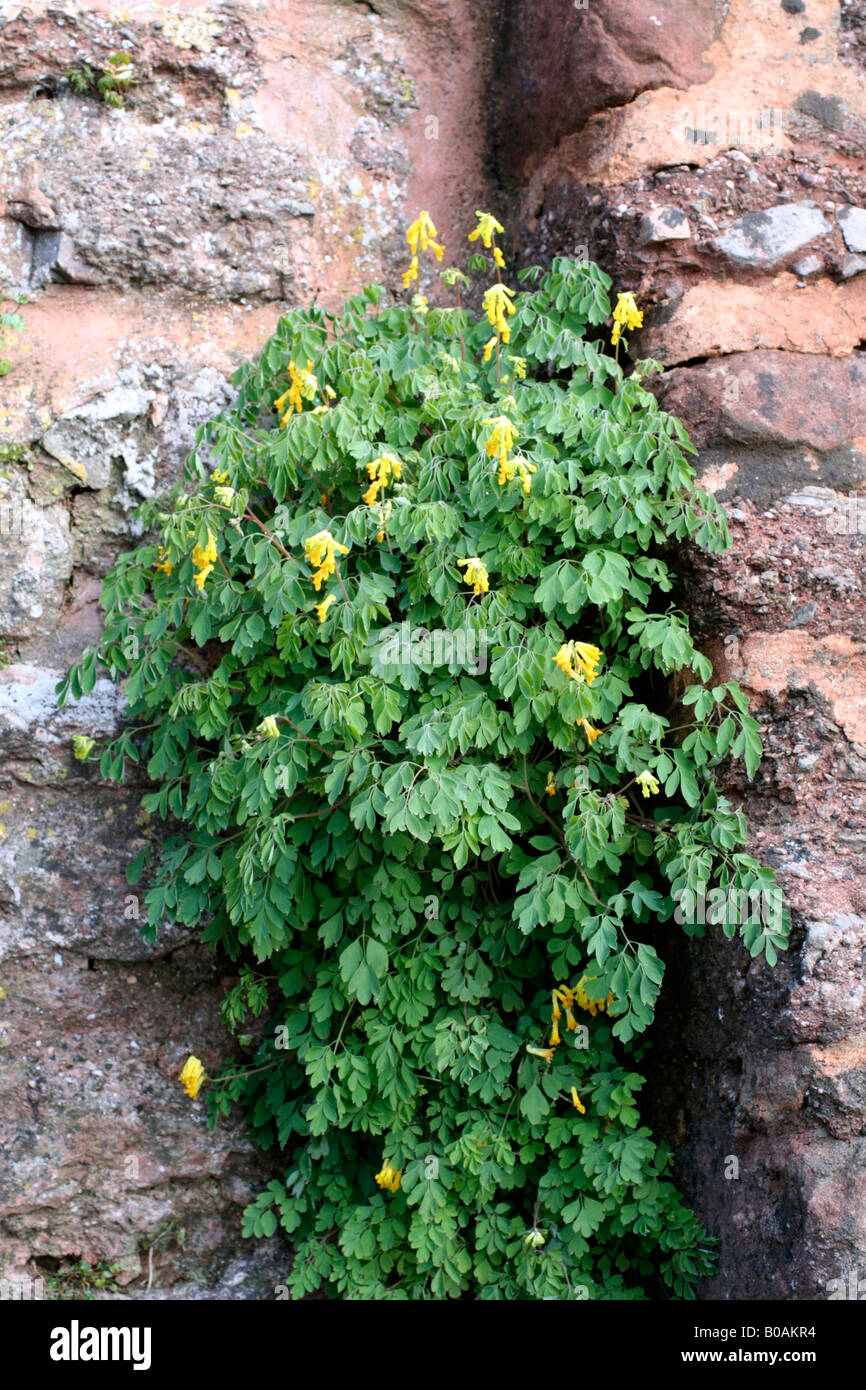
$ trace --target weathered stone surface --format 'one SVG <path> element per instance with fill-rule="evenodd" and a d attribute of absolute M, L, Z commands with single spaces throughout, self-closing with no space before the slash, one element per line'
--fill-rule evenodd
<path fill-rule="evenodd" d="M 795 276 L 784 272 L 758 285 L 702 280 L 690 286 L 680 298 L 661 307 L 639 340 L 640 351 L 659 358 L 669 365 L 698 358 L 723 357 L 756 349 L 780 349 L 788 352 L 841 357 L 851 353 L 866 339 L 866 281 L 855 281 L 849 285 L 837 285 L 826 279 L 803 288 L 798 286 Z"/>
<path fill-rule="evenodd" d="M 843 279 L 849 279 L 866 269 L 866 258 L 853 254 L 844 257 L 841 264 L 840 271 Z"/>
<path fill-rule="evenodd" d="M 665 208 L 653 208 L 641 218 L 639 226 L 639 243 L 643 245 L 674 240 L 688 240 L 692 234 L 687 217 L 681 210 L 674 207 Z"/>
<path fill-rule="evenodd" d="M 5 218 L 0 220 L 0 289 L 9 294 L 25 293 L 30 281 L 32 258 L 32 238 L 23 224 Z"/>
<path fill-rule="evenodd" d="M 795 274 L 799 277 L 804 278 L 818 274 L 824 269 L 824 261 L 822 257 L 815 253 L 811 253 L 796 261 L 792 267 Z"/>
<path fill-rule="evenodd" d="M 201 1098 L 191 1103 L 176 1078 L 191 1050 L 210 1068 L 220 1063 L 225 1049 L 218 1008 L 223 986 L 213 958 L 202 949 L 187 950 L 169 962 L 123 964 L 68 954 L 63 949 L 44 968 L 27 959 L 0 969 L 5 990 L 0 1009 L 4 1063 L 0 1076 L 0 1103 L 4 1117 L 5 1180 L 0 1195 L 0 1227 L 6 1274 L 26 1267 L 47 1272 L 80 1259 L 112 1264 L 120 1287 L 162 1287 L 166 1297 L 181 1274 L 212 1286 L 243 1250 L 251 1275 L 246 1297 L 273 1297 L 274 1277 L 286 1265 L 279 1238 L 263 1249 L 240 1239 L 240 1211 L 268 1175 L 254 1166 L 242 1125 L 227 1123 L 210 1132 Z M 253 1278 L 257 1266 L 268 1271 L 267 1283 Z"/>
<path fill-rule="evenodd" d="M 43 449 L 77 476 L 85 487 L 96 489 L 104 489 L 110 484 L 113 464 L 120 463 L 126 484 L 140 499 L 152 496 L 154 491 L 154 460 L 152 451 L 147 453 L 142 437 L 155 395 L 143 387 L 136 371 L 120 374 L 127 378 L 123 383 L 64 414 L 46 431 L 40 442 Z"/>
<path fill-rule="evenodd" d="M 19 470 L 6 468 L 6 478 L 0 478 L 0 637 L 30 636 L 52 624 L 60 612 L 64 584 L 71 574 L 73 545 L 68 512 L 62 505 L 40 506 L 31 500 Z"/>
<path fill-rule="evenodd" d="M 701 33 L 705 76 L 686 75 L 687 87 L 675 78 L 660 85 L 649 81 L 633 101 L 625 94 L 608 104 L 602 100 L 572 122 L 562 117 L 539 125 L 535 147 L 542 143 L 541 129 L 551 129 L 552 138 L 535 164 L 526 196 L 527 207 L 537 209 L 545 193 L 564 172 L 585 184 L 606 187 L 639 178 L 648 172 L 685 164 L 704 166 L 724 150 L 737 149 L 761 160 L 792 148 L 793 143 L 831 142 L 845 146 L 855 160 L 866 128 L 866 96 L 861 71 L 842 60 L 834 43 L 801 45 L 802 21 L 773 4 L 757 12 L 750 0 L 733 0 L 724 9 L 717 37 L 709 45 Z M 810 14 L 823 32 L 833 35 L 838 27 L 836 0 L 810 0 Z M 555 49 L 563 31 L 553 30 L 553 43 L 540 51 L 554 68 L 568 60 Z M 590 92 L 595 88 L 592 59 L 575 86 Z M 636 10 L 620 6 L 621 24 L 628 27 Z M 641 39 L 650 32 L 648 16 L 639 30 Z M 679 50 L 674 44 L 666 50 L 675 64 Z M 700 33 L 705 19 L 701 10 L 696 33 Z"/>
<path fill-rule="evenodd" d="M 748 686 L 758 694 L 769 693 L 776 695 L 789 690 L 806 690 L 824 702 L 836 723 L 851 743 L 866 744 L 866 643 L 854 640 L 846 634 L 832 634 L 816 639 L 811 633 L 800 631 L 783 631 L 776 633 L 756 632 L 750 635 L 742 649 Z"/>
<path fill-rule="evenodd" d="M 860 454 L 859 432 L 866 408 L 866 356 L 856 351 L 845 357 L 828 359 L 815 354 L 760 351 L 731 354 L 717 363 L 675 369 L 664 377 L 663 396 L 666 408 L 687 418 L 695 442 L 704 445 L 723 441 L 756 442 L 761 441 L 787 445 L 806 445 L 823 452 L 852 444 Z"/>
<path fill-rule="evenodd" d="M 61 223 L 55 206 L 45 195 L 35 182 L 12 190 L 6 202 L 5 215 L 35 231 L 61 231 Z"/>
<path fill-rule="evenodd" d="M 839 210 L 837 214 L 846 244 L 849 250 L 854 253 L 866 252 L 866 209 L 851 205 L 847 205 Z"/>
<path fill-rule="evenodd" d="M 679 0 L 634 0 L 627 7 L 612 0 L 592 0 L 585 6 L 563 5 L 551 0 L 533 0 L 532 4 L 512 6 L 506 38 L 504 94 L 508 112 L 502 127 L 502 156 L 509 172 L 519 177 L 601 109 L 629 102 L 639 93 L 662 86 L 680 88 L 709 79 L 713 71 L 701 57 L 715 33 L 715 8 L 710 0 L 687 4 Z"/>
<path fill-rule="evenodd" d="M 748 214 L 732 223 L 716 240 L 716 246 L 736 264 L 756 268 L 774 267 L 805 246 L 833 230 L 815 205 L 807 202 L 777 205 L 762 211 Z"/>
<path fill-rule="evenodd" d="M 71 701 L 62 709 L 57 706 L 56 687 L 63 670 L 21 664 L 0 668 L 0 738 L 6 769 L 20 780 L 31 783 L 65 780 L 70 770 L 71 739 L 77 734 L 98 738 L 111 737 L 120 731 L 125 701 L 122 692 L 104 677 L 97 680 L 92 692 L 78 701 Z M 79 762 L 76 771 L 84 773 Z"/>

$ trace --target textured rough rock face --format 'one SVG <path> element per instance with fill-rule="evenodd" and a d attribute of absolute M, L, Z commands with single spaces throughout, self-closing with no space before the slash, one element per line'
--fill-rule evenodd
<path fill-rule="evenodd" d="M 207 1130 L 202 1103 L 183 1096 L 176 1075 L 191 1050 L 211 1067 L 225 1052 L 219 1005 L 230 982 L 220 964 L 172 929 L 152 948 L 139 935 L 142 904 L 125 880 L 126 867 L 151 831 L 139 804 L 143 787 L 103 785 L 94 766 L 72 757 L 72 736 L 104 737 L 117 727 L 123 703 L 105 682 L 89 698 L 59 714 L 52 692 L 64 665 L 99 635 L 99 581 L 118 553 L 136 542 L 135 506 L 174 480 L 200 426 L 231 398 L 230 376 L 273 329 L 282 306 L 317 298 L 332 305 L 370 279 L 401 291 L 407 218 L 426 205 L 450 247 L 463 237 L 475 207 L 488 203 L 483 102 L 492 5 L 315 0 L 172 6 L 136 0 L 120 10 L 107 3 L 21 5 L 1 0 L 0 19 L 0 308 L 23 314 L 24 328 L 5 331 L 0 356 L 11 368 L 0 380 L 0 973 L 0 1145 L 8 1164 L 0 1185 L 0 1260 L 6 1277 L 25 1268 L 48 1275 L 79 1260 L 115 1264 L 117 1281 L 134 1295 L 270 1297 L 286 1271 L 284 1248 L 240 1241 L 240 1211 L 270 1174 L 238 1124 Z M 107 103 L 97 86 L 118 52 L 128 53 L 135 79 Z"/>
<path fill-rule="evenodd" d="M 500 132 L 503 161 L 508 172 L 520 180 L 562 140 L 605 107 L 623 106 L 641 92 L 660 87 L 684 87 L 707 79 L 712 71 L 702 62 L 702 53 L 714 36 L 717 6 L 713 0 L 634 0 L 626 5 L 613 0 L 586 0 L 568 5 L 557 0 L 537 0 L 511 6 L 505 49 L 507 107 Z"/>
<path fill-rule="evenodd" d="M 693 557 L 679 595 L 722 679 L 734 675 L 752 693 L 768 753 L 754 784 L 732 775 L 726 789 L 751 817 L 755 854 L 773 864 L 795 913 L 793 947 L 774 972 L 753 963 L 711 927 L 705 940 L 685 944 L 671 933 L 658 942 L 670 970 L 652 1070 L 657 1125 L 676 1145 L 678 1176 L 720 1242 L 720 1274 L 701 1291 L 706 1298 L 827 1298 L 837 1280 L 866 1267 L 863 954 L 866 949 L 866 741 L 866 605 L 862 581 L 866 532 L 865 261 L 860 254 L 866 197 L 862 156 L 866 99 L 866 13 L 858 6 L 819 0 L 769 5 L 732 0 L 703 56 L 710 73 L 695 80 L 673 44 L 663 51 L 677 77 L 587 118 L 570 111 L 555 128 L 559 139 L 536 160 L 523 200 L 528 261 L 585 247 L 648 312 L 633 354 L 661 358 L 668 370 L 657 386 L 666 406 L 684 418 L 698 447 L 701 480 L 731 507 L 733 548 L 722 558 Z M 581 64 L 579 52 L 556 53 L 557 34 L 540 32 L 532 70 Z"/>

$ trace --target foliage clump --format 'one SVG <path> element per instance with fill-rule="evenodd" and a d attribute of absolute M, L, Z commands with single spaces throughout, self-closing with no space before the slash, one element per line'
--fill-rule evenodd
<path fill-rule="evenodd" d="M 130 55 L 124 51 L 120 51 L 106 59 L 104 68 L 94 68 L 84 61 L 80 66 L 68 69 L 65 74 L 65 79 L 72 91 L 79 96 L 92 96 L 109 106 L 119 109 L 124 107 L 124 96 L 137 80 Z"/>
<path fill-rule="evenodd" d="M 247 1233 L 289 1232 L 294 1248 L 289 1290 L 365 1299 L 688 1297 L 712 1264 L 711 1242 L 667 1176 L 671 1155 L 639 1120 L 641 1040 L 653 1017 L 677 901 L 712 884 L 752 893 L 773 880 L 745 851 L 745 819 L 717 790 L 713 770 L 734 755 L 754 774 L 761 742 L 736 684 L 717 684 L 671 599 L 673 546 L 687 540 L 716 551 L 728 543 L 723 513 L 695 484 L 687 434 L 641 383 L 654 364 L 620 365 L 619 351 L 639 315 L 629 294 L 614 309 L 616 356 L 604 350 L 611 280 L 597 266 L 560 258 L 508 289 L 495 219 L 482 215 L 473 265 L 494 270 L 480 323 L 462 307 L 390 303 L 383 289 L 369 286 L 333 314 L 318 306 L 286 314 L 257 362 L 238 374 L 236 402 L 200 431 L 182 483 L 143 514 L 161 538 L 122 557 L 104 584 L 105 635 L 61 683 L 62 698 L 91 689 L 101 666 L 125 686 L 131 722 L 101 756 L 102 775 L 121 779 L 127 759 L 143 765 L 153 785 L 146 808 L 182 825 L 130 872 L 148 874 L 148 933 L 167 921 L 194 929 L 239 963 L 239 983 L 225 1001 L 226 1022 L 256 1054 L 209 1084 L 213 1118 L 242 1102 L 257 1140 L 284 1152 L 286 1167 L 246 1212 Z M 730 918 L 722 927 L 773 962 L 786 928 Z M 410 227 L 411 282 L 422 250 L 442 254 L 429 218 Z M 191 1095 L 208 1078 L 192 1057 L 184 1076 Z M 458 294 L 467 277 L 451 266 L 441 276 Z M 671 678 L 691 674 L 676 706 Z"/>

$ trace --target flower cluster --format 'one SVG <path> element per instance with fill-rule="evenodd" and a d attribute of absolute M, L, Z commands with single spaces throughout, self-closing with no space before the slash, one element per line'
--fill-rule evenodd
<path fill-rule="evenodd" d="M 597 1001 L 590 1000 L 586 993 L 584 986 L 596 976 L 584 976 L 575 988 L 574 995 L 576 1001 L 580 1007 L 594 1016 L 599 1012 L 604 1013 L 609 1005 L 614 1001 L 613 993 L 608 993 L 605 999 Z"/>
<path fill-rule="evenodd" d="M 476 597 L 489 591 L 489 581 L 488 572 L 482 561 L 477 557 L 471 557 L 467 559 L 457 559 L 457 565 L 461 567 L 466 566 L 465 580 L 472 585 Z"/>
<path fill-rule="evenodd" d="M 504 227 L 493 215 L 476 210 L 477 226 L 467 237 L 470 242 L 480 239 L 485 248 L 489 250 L 494 244 L 495 234 L 504 234 Z"/>
<path fill-rule="evenodd" d="M 392 477 L 398 480 L 402 477 L 402 464 L 393 454 L 385 453 L 367 464 L 368 476 L 372 481 L 362 500 L 369 506 L 374 506 L 378 499 L 378 494 L 388 486 Z"/>
<path fill-rule="evenodd" d="M 513 480 L 515 476 L 519 478 L 523 492 L 528 495 L 531 490 L 531 476 L 537 472 L 537 466 L 519 454 L 512 458 L 508 457 L 504 460 L 500 459 L 497 481 L 500 487 Z"/>
<path fill-rule="evenodd" d="M 490 324 L 497 332 L 486 344 L 484 350 L 484 360 L 489 361 L 496 344 L 498 335 L 504 343 L 508 343 L 511 333 L 506 317 L 515 313 L 513 298 L 515 292 L 502 284 L 498 283 L 487 289 L 483 297 L 482 306 Z"/>
<path fill-rule="evenodd" d="M 406 289 L 413 281 L 418 279 L 418 251 L 432 250 L 437 260 L 441 262 L 444 250 L 443 245 L 433 239 L 438 235 L 428 212 L 424 209 L 409 227 L 407 233 L 407 241 L 412 254 L 409 268 L 403 274 L 403 282 Z"/>
<path fill-rule="evenodd" d="M 194 582 L 199 591 L 203 590 L 207 578 L 216 563 L 217 555 L 216 540 L 212 532 L 208 529 L 208 542 L 204 548 L 197 544 L 194 548 L 192 554 L 192 560 L 197 572 L 194 577 Z"/>
<path fill-rule="evenodd" d="M 318 391 L 318 383 L 312 372 L 312 362 L 308 360 L 305 371 L 298 370 L 294 361 L 290 360 L 288 368 L 290 383 L 289 387 L 274 403 L 274 410 L 281 416 L 280 424 L 285 425 L 293 413 L 302 411 L 304 400 L 310 401 L 314 400 Z"/>
<path fill-rule="evenodd" d="M 271 715 L 264 717 L 256 727 L 256 731 L 264 738 L 270 739 L 279 737 L 279 728 L 275 716 Z"/>
<path fill-rule="evenodd" d="M 566 1031 L 570 1032 L 576 1030 L 578 1025 L 574 1012 L 575 1005 L 585 1008 L 594 1015 L 599 1008 L 604 1009 L 604 1004 L 590 1004 L 583 989 L 585 976 L 575 988 L 565 985 L 559 985 L 552 990 L 551 1031 L 549 1043 L 546 1047 L 527 1046 L 526 1050 L 529 1054 L 539 1057 L 549 1065 L 552 1061 L 557 1047 L 561 1044 L 561 1037 L 559 1023 L 564 1011 L 566 1022 Z M 581 1114 L 586 1114 L 586 1109 L 579 1096 L 576 1087 L 572 1086 L 570 1092 L 573 1107 Z"/>
<path fill-rule="evenodd" d="M 490 427 L 492 431 L 485 444 L 485 448 L 488 456 L 492 457 L 496 456 L 499 460 L 500 482 L 503 481 L 502 474 L 508 465 L 510 451 L 518 434 L 517 428 L 508 417 L 502 415 L 484 420 L 484 425 Z"/>
<path fill-rule="evenodd" d="M 391 1163 L 384 1163 L 382 1168 L 375 1176 L 375 1180 L 381 1188 L 395 1193 L 399 1190 L 402 1174 L 402 1169 L 395 1169 Z"/>
<path fill-rule="evenodd" d="M 634 294 L 630 292 L 623 292 L 618 295 L 617 303 L 613 311 L 613 326 L 611 341 L 614 346 L 618 345 L 623 329 L 630 330 L 643 327 L 643 313 L 638 310 Z"/>
<path fill-rule="evenodd" d="M 314 588 L 318 593 L 323 582 L 336 573 L 335 552 L 344 555 L 349 554 L 348 547 L 336 541 L 328 530 L 323 530 L 307 538 L 304 543 L 305 560 L 315 569 L 312 578 Z"/>
<path fill-rule="evenodd" d="M 584 680 L 591 685 L 596 677 L 602 654 L 601 650 L 592 644 L 575 641 L 569 641 L 561 646 L 554 659 L 555 663 L 571 678 L 581 684 Z"/>

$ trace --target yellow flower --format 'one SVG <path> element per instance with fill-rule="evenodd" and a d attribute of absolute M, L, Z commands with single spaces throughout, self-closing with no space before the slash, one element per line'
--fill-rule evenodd
<path fill-rule="evenodd" d="M 402 462 L 392 454 L 386 453 L 366 465 L 371 484 L 362 499 L 365 504 L 372 507 L 377 503 L 379 491 L 384 489 L 390 482 L 392 477 L 399 480 L 402 475 Z"/>
<path fill-rule="evenodd" d="M 591 684 L 596 677 L 598 665 L 602 657 L 602 652 L 596 645 L 576 641 L 572 644 L 574 657 L 586 676 L 587 683 Z"/>
<path fill-rule="evenodd" d="M 618 295 L 617 303 L 613 311 L 613 327 L 611 340 L 614 345 L 618 344 L 623 329 L 630 330 L 643 327 L 643 313 L 638 310 L 634 294 L 630 292 L 623 292 Z"/>
<path fill-rule="evenodd" d="M 637 776 L 636 781 L 640 786 L 643 797 L 647 798 L 660 792 L 660 784 L 653 774 L 649 770 L 645 770 Z"/>
<path fill-rule="evenodd" d="M 230 506 L 236 494 L 234 489 L 229 486 L 222 485 L 214 487 L 214 498 L 220 505 L 228 507 Z"/>
<path fill-rule="evenodd" d="M 491 433 L 485 444 L 485 448 L 489 457 L 498 456 L 501 469 L 508 463 L 509 456 L 514 440 L 518 435 L 518 430 L 508 417 L 499 416 L 484 420 L 484 425 L 491 427 Z"/>
<path fill-rule="evenodd" d="M 179 1076 L 180 1081 L 190 1098 L 195 1099 L 202 1084 L 206 1077 L 203 1065 L 199 1059 L 191 1055 L 186 1062 Z"/>
<path fill-rule="evenodd" d="M 466 566 L 465 581 L 473 585 L 473 589 L 476 596 L 489 591 L 489 579 L 486 567 L 478 557 L 472 557 L 465 559 L 457 559 L 458 567 Z"/>
<path fill-rule="evenodd" d="M 375 1175 L 375 1180 L 381 1188 L 396 1193 L 399 1189 L 403 1169 L 395 1169 L 392 1164 L 385 1162 L 381 1170 Z"/>
<path fill-rule="evenodd" d="M 549 1047 L 554 1048 L 559 1045 L 561 1040 L 560 1038 L 558 1021 L 554 1020 L 552 1028 L 551 1035 L 549 1042 Z"/>
<path fill-rule="evenodd" d="M 509 355 L 509 360 L 513 365 L 513 377 L 522 380 L 526 378 L 526 359 L 523 357 Z"/>
<path fill-rule="evenodd" d="M 502 252 L 498 246 L 493 247 L 493 258 L 497 267 L 504 268 L 506 263 Z"/>
<path fill-rule="evenodd" d="M 535 474 L 537 470 L 536 465 L 530 462 L 521 456 L 514 459 L 514 464 L 517 474 L 520 479 L 523 492 L 527 495 L 531 492 L 531 475 Z"/>
<path fill-rule="evenodd" d="M 319 624 L 322 625 L 326 620 L 327 614 L 330 607 L 336 600 L 336 595 L 330 594 L 323 600 L 314 606 L 319 618 Z"/>
<path fill-rule="evenodd" d="M 571 1087 L 571 1098 L 574 1106 L 580 1114 L 585 1114 L 586 1110 L 579 1097 L 576 1087 Z"/>
<path fill-rule="evenodd" d="M 526 1051 L 531 1055 L 536 1056 L 544 1060 L 549 1064 L 552 1060 L 554 1055 L 555 1047 L 540 1048 L 532 1046 L 527 1046 Z"/>
<path fill-rule="evenodd" d="M 610 992 L 605 1000 L 591 1001 L 586 993 L 584 986 L 585 982 L 591 981 L 598 977 L 585 975 L 578 984 L 575 991 L 576 1001 L 582 1009 L 587 1010 L 593 1017 L 598 1012 L 605 1012 L 608 1005 L 613 1002 L 613 996 Z"/>
<path fill-rule="evenodd" d="M 581 718 L 577 722 L 582 727 L 587 738 L 591 746 L 595 740 L 600 736 L 603 731 L 595 728 L 585 718 Z"/>
<path fill-rule="evenodd" d="M 307 538 L 304 543 L 305 558 L 310 566 L 315 568 L 312 580 L 315 590 L 319 591 L 323 582 L 336 572 L 335 552 L 345 555 L 349 553 L 348 548 L 335 540 L 328 530 L 323 530 Z"/>
<path fill-rule="evenodd" d="M 502 338 L 504 342 L 508 342 L 510 335 L 510 329 L 507 323 L 507 315 L 515 314 L 515 308 L 512 300 L 515 292 L 502 284 L 495 284 L 486 291 L 483 298 L 482 305 L 491 326 L 495 328 Z"/>
<path fill-rule="evenodd" d="M 600 649 L 592 644 L 576 641 L 571 641 L 562 645 L 554 658 L 555 663 L 570 677 L 579 682 L 592 683 L 596 677 L 598 665 L 603 654 Z"/>
<path fill-rule="evenodd" d="M 224 469 L 213 470 L 210 481 L 216 484 L 223 484 L 227 482 L 228 478 L 228 471 Z"/>
<path fill-rule="evenodd" d="M 72 738 L 73 752 L 75 758 L 82 761 L 86 760 L 95 745 L 95 740 L 90 737 L 77 735 Z"/>
<path fill-rule="evenodd" d="M 556 790 L 554 778 L 552 771 L 549 771 L 547 775 L 547 783 L 545 789 L 546 793 L 551 796 L 556 794 Z"/>
<path fill-rule="evenodd" d="M 212 532 L 208 529 L 208 543 L 203 549 L 197 542 L 192 553 L 192 561 L 198 572 L 194 577 L 194 582 L 199 591 L 203 590 L 206 579 L 214 567 L 217 557 L 216 540 Z"/>
<path fill-rule="evenodd" d="M 477 226 L 467 237 L 470 242 L 480 238 L 485 248 L 490 250 L 495 235 L 504 233 L 504 227 L 493 215 L 476 210 Z"/>
<path fill-rule="evenodd" d="M 483 359 L 485 363 L 490 361 L 492 355 L 497 343 L 497 336 L 493 335 L 486 343 L 483 350 Z"/>
<path fill-rule="evenodd" d="M 271 715 L 263 718 L 261 722 L 256 727 L 256 731 L 264 738 L 275 738 L 279 737 L 279 728 L 275 716 Z"/>
<path fill-rule="evenodd" d="M 312 372 L 312 362 L 308 360 L 305 371 L 299 370 L 294 361 L 290 360 L 288 368 L 290 383 L 289 387 L 274 403 L 274 410 L 281 415 L 280 425 L 285 425 L 293 412 L 302 412 L 304 400 L 313 401 L 318 391 L 318 383 Z"/>
<path fill-rule="evenodd" d="M 410 225 L 407 231 L 407 240 L 411 253 L 410 267 L 402 275 L 404 287 L 408 288 L 413 281 L 418 279 L 418 250 L 431 250 L 438 261 L 442 260 L 444 247 L 434 239 L 436 235 L 436 229 L 428 212 L 424 209 Z M 413 300 L 413 307 L 426 307 L 417 305 Z"/>
<path fill-rule="evenodd" d="M 555 664 L 567 675 L 576 677 L 576 673 L 573 669 L 571 659 L 570 644 L 563 644 L 555 655 L 554 660 Z"/>
<path fill-rule="evenodd" d="M 154 567 L 167 575 L 171 575 L 173 567 L 171 560 L 161 558 L 165 555 L 163 547 L 159 546 L 159 558 Z"/>
<path fill-rule="evenodd" d="M 192 556 L 193 562 L 196 567 L 201 567 L 214 564 L 217 557 L 216 540 L 212 532 L 208 530 L 208 536 L 207 545 L 203 548 L 197 543 L 194 548 Z"/>
<path fill-rule="evenodd" d="M 387 500 L 379 506 L 379 528 L 376 534 L 376 538 L 378 542 L 383 541 L 385 536 L 385 526 L 391 515 L 393 510 L 393 506 L 391 500 Z"/>
<path fill-rule="evenodd" d="M 441 260 L 443 248 L 433 240 L 437 234 L 436 229 L 428 212 L 424 209 L 409 227 L 407 231 L 407 242 L 414 258 L 419 250 L 433 249 L 437 259 Z"/>
<path fill-rule="evenodd" d="M 566 985 L 560 985 L 554 992 L 554 998 L 561 1001 L 565 1010 L 567 1031 L 574 1031 L 577 1027 L 577 1023 L 573 1011 L 573 1009 L 576 999 L 575 991 Z"/>

